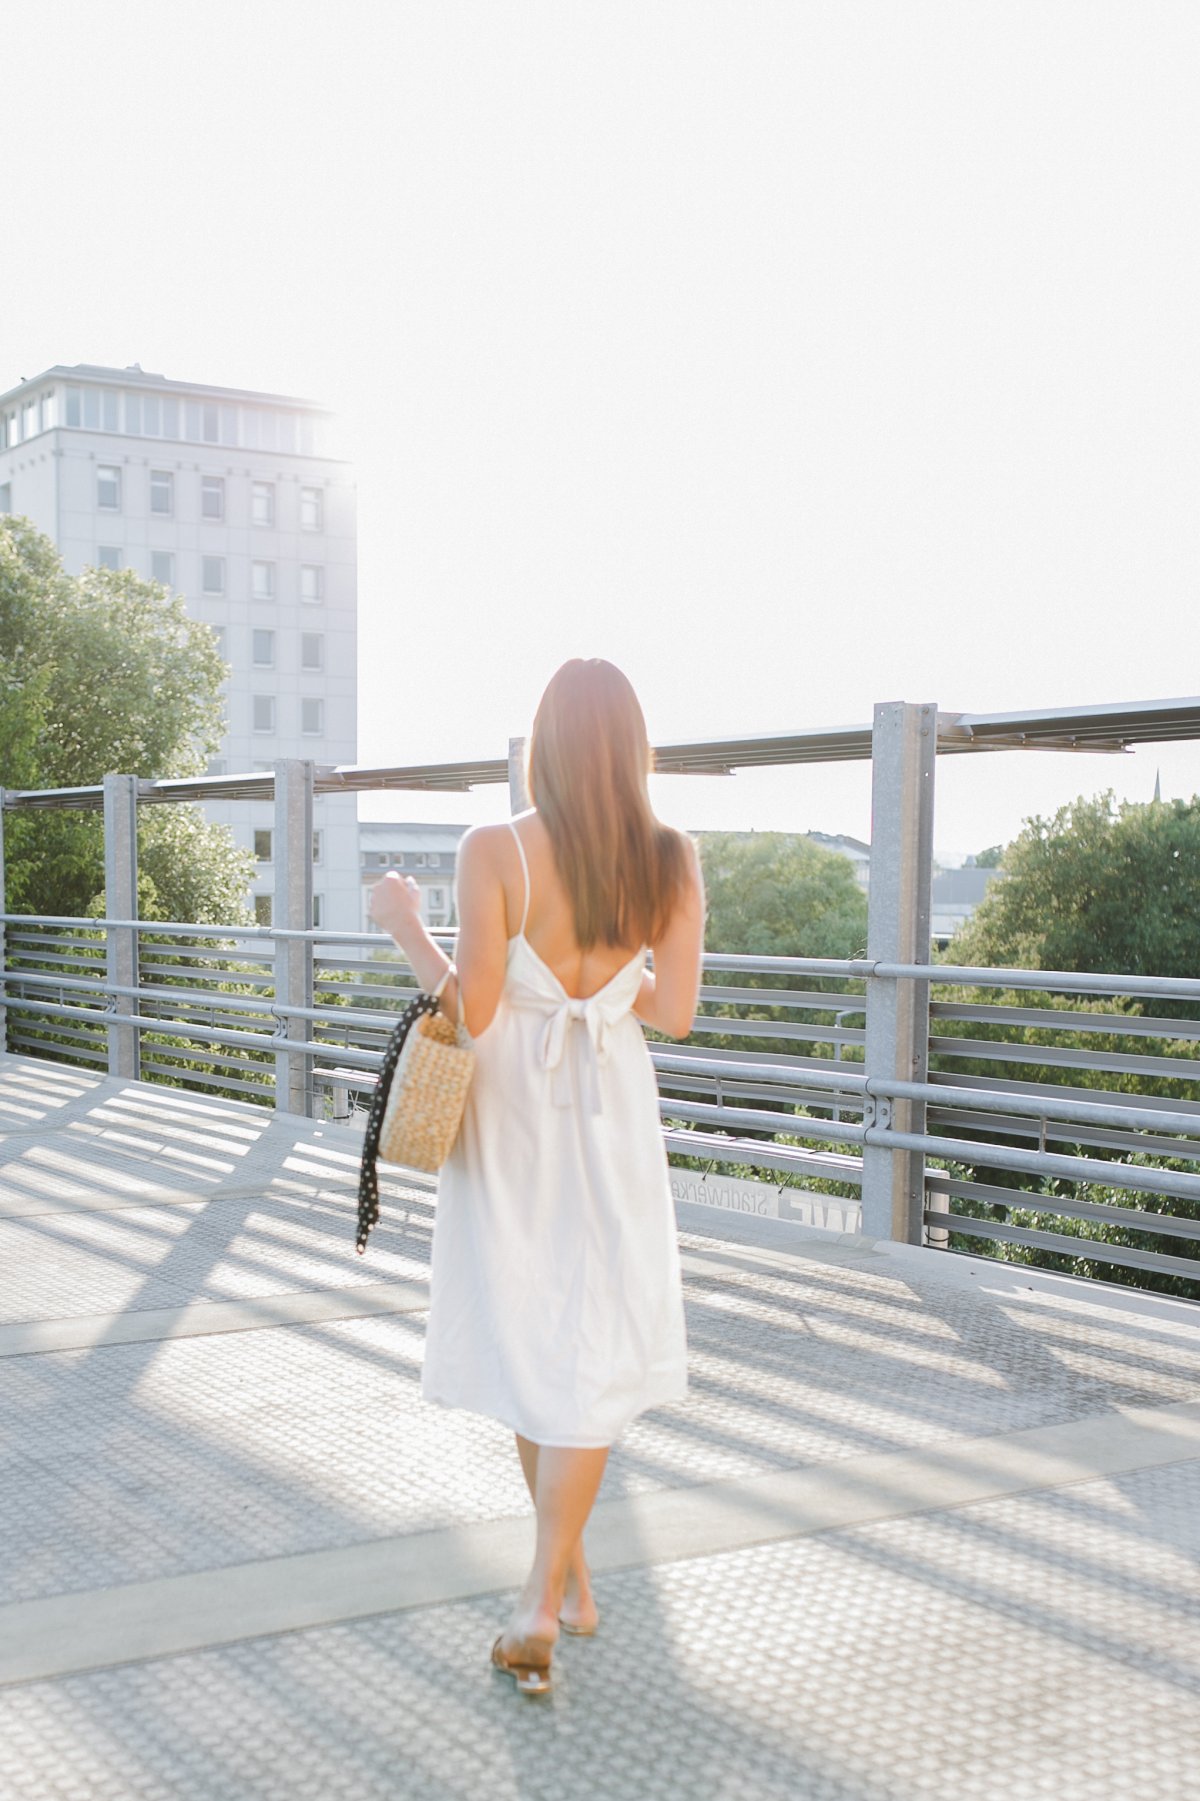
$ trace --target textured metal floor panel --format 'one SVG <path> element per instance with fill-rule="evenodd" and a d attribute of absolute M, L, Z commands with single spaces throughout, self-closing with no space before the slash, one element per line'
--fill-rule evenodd
<path fill-rule="evenodd" d="M 87 1796 L 87 1801 L 282 1801 L 410 1796 L 518 1801 L 660 1797 L 843 1801 L 1132 1801 L 1200 1797 L 1200 1481 L 1194 1464 L 969 1509 L 603 1578 L 601 1635 L 562 1647 L 554 1697 L 531 1704 L 486 1668 L 487 1647 L 504 1611 L 495 1597 L 10 1689 L 0 1695 L 0 1781 L 11 1801 Z"/>
<path fill-rule="evenodd" d="M 903 1516 L 869 1524 L 751 1545 L 754 1518 L 731 1552 L 643 1565 L 601 1577 L 602 1636 L 563 1646 L 553 1701 L 528 1704 L 485 1666 L 504 1607 L 494 1594 L 348 1623 L 342 1590 L 312 1629 L 204 1650 L 0 1689 L 0 1792 L 7 1801 L 258 1801 L 258 1797 L 664 1797 L 932 1801 L 1200 1801 L 1200 1460 L 948 1508 L 937 1487 Z M 418 1394 L 425 1316 L 411 1311 L 214 1333 L 186 1322 L 167 1336 L 106 1343 L 106 1325 L 192 1303 L 295 1296 L 411 1282 L 427 1275 L 432 1201 L 392 1172 L 367 1259 L 353 1256 L 354 1137 L 346 1132 L 11 1058 L 0 1065 L 0 1323 L 72 1321 L 87 1347 L 0 1354 L 0 1603 L 68 1595 L 77 1624 L 98 1591 L 190 1572 L 270 1570 L 280 1558 L 528 1514 L 509 1434 L 492 1422 L 424 1407 Z M 734 1242 L 715 1225 L 684 1236 L 691 1389 L 687 1402 L 639 1419 L 611 1456 L 603 1496 L 657 1495 L 680 1510 L 697 1486 L 755 1479 L 1089 1420 L 1200 1398 L 1200 1311 L 1049 1281 L 1036 1290 L 934 1252 L 903 1259 L 796 1235 L 782 1252 Z"/>

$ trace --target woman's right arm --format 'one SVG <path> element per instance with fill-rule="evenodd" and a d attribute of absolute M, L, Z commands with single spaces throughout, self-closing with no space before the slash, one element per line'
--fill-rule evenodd
<path fill-rule="evenodd" d="M 699 993 L 705 919 L 705 896 L 698 852 L 688 838 L 688 877 L 661 938 L 653 947 L 654 972 L 645 972 L 634 1011 L 645 1024 L 671 1038 L 682 1039 L 689 1034 L 694 1021 Z"/>

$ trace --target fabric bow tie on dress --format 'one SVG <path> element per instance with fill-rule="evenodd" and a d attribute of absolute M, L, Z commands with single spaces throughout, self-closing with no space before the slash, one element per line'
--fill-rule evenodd
<path fill-rule="evenodd" d="M 540 1037 L 539 1052 L 541 1065 L 552 1074 L 551 1091 L 555 1105 L 566 1107 L 572 1103 L 569 1048 L 572 1038 L 579 1042 L 586 1089 L 584 1097 L 588 1110 L 595 1115 L 602 1111 L 598 1066 L 607 1060 L 609 1020 L 600 1004 L 598 995 L 587 998 L 570 998 L 559 1004 L 547 1017 Z M 572 1033 L 572 1027 L 583 1026 L 584 1033 Z"/>

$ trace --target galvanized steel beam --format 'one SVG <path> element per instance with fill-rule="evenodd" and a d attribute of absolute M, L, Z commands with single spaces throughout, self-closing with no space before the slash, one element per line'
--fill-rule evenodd
<path fill-rule="evenodd" d="M 926 962 L 930 948 L 934 778 L 937 737 L 937 706 L 884 703 L 876 707 L 873 735 L 872 828 L 868 924 L 868 958 L 877 973 L 867 992 L 865 1064 L 868 1092 L 873 1080 L 925 1082 L 928 1068 L 929 983 L 924 977 L 908 980 L 879 975 L 880 964 Z M 863 1231 L 867 1236 L 920 1244 L 924 1237 L 923 1158 L 902 1147 L 872 1141 L 870 1126 L 895 1126 L 903 1132 L 924 1133 L 924 1102 L 911 1099 L 891 1101 L 880 1098 L 867 1108 L 863 1176 Z"/>
<path fill-rule="evenodd" d="M 105 913 L 134 922 L 138 912 L 137 807 L 137 779 L 129 775 L 107 774 L 103 782 L 105 862 Z M 106 967 L 108 984 L 136 991 L 138 979 L 138 936 L 136 924 L 109 926 L 106 932 Z M 136 1081 L 140 1074 L 140 1041 L 137 1029 L 126 1023 L 112 1023 L 107 1030 L 109 1074 Z M 127 995 L 115 997 L 114 1018 L 119 1022 L 137 1014 L 137 1001 Z"/>
<path fill-rule="evenodd" d="M 313 999 L 312 944 L 302 935 L 312 931 L 313 762 L 283 758 L 275 763 L 274 855 L 277 873 L 272 926 L 277 929 L 275 956 L 275 1000 L 281 1009 L 311 1008 Z M 278 1037 L 287 1047 L 276 1052 L 275 1104 L 282 1111 L 309 1116 L 313 1115 L 312 1064 L 302 1045 L 306 1035 L 302 1019 L 280 1012 Z"/>

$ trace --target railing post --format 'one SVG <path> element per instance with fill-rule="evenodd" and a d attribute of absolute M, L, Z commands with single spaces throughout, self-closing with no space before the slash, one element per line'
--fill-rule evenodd
<path fill-rule="evenodd" d="M 510 808 L 513 815 L 527 810 L 530 804 L 526 781 L 526 738 L 513 736 L 509 741 L 508 765 L 509 771 Z"/>
<path fill-rule="evenodd" d="M 108 773 L 103 782 L 105 870 L 105 906 L 108 919 L 135 921 L 138 916 L 137 777 Z M 136 1026 L 119 1022 L 136 1017 L 138 1009 L 135 999 L 117 996 L 113 1002 L 116 1022 L 107 1028 L 109 1074 L 136 1081 L 140 1074 L 140 1036 Z M 138 933 L 132 926 L 106 927 L 106 979 L 110 985 L 134 988 L 138 985 Z"/>
<path fill-rule="evenodd" d="M 6 969 L 6 942 L 4 920 L 0 917 L 0 1055 L 7 1052 L 7 1010 L 4 1004 L 6 992 L 4 977 Z M 7 912 L 7 904 L 4 850 L 4 789 L 0 785 L 0 916 Z"/>
<path fill-rule="evenodd" d="M 931 952 L 931 890 L 937 707 L 886 702 L 875 707 L 873 728 L 872 821 L 868 925 L 868 958 L 875 963 L 928 963 Z M 928 1070 L 929 983 L 873 977 L 868 981 L 865 1049 L 866 1077 L 923 1082 Z M 919 1244 L 924 1242 L 924 1154 L 864 1145 L 861 1228 L 866 1236 Z M 924 1132 L 924 1103 L 878 1099 L 868 1103 L 866 1123 L 909 1132 Z"/>
<path fill-rule="evenodd" d="M 275 763 L 274 857 L 276 878 L 272 917 L 274 926 L 289 931 L 312 930 L 313 762 L 284 758 Z M 313 1006 L 313 946 L 308 940 L 283 938 L 276 941 L 274 960 L 276 1004 L 309 1008 Z M 302 1051 L 282 1049 L 276 1053 L 275 1103 L 278 1110 L 311 1117 L 314 1110 L 311 1057 Z M 285 1019 L 281 1035 L 286 1040 L 304 1041 L 310 1037 L 312 1021 Z"/>

